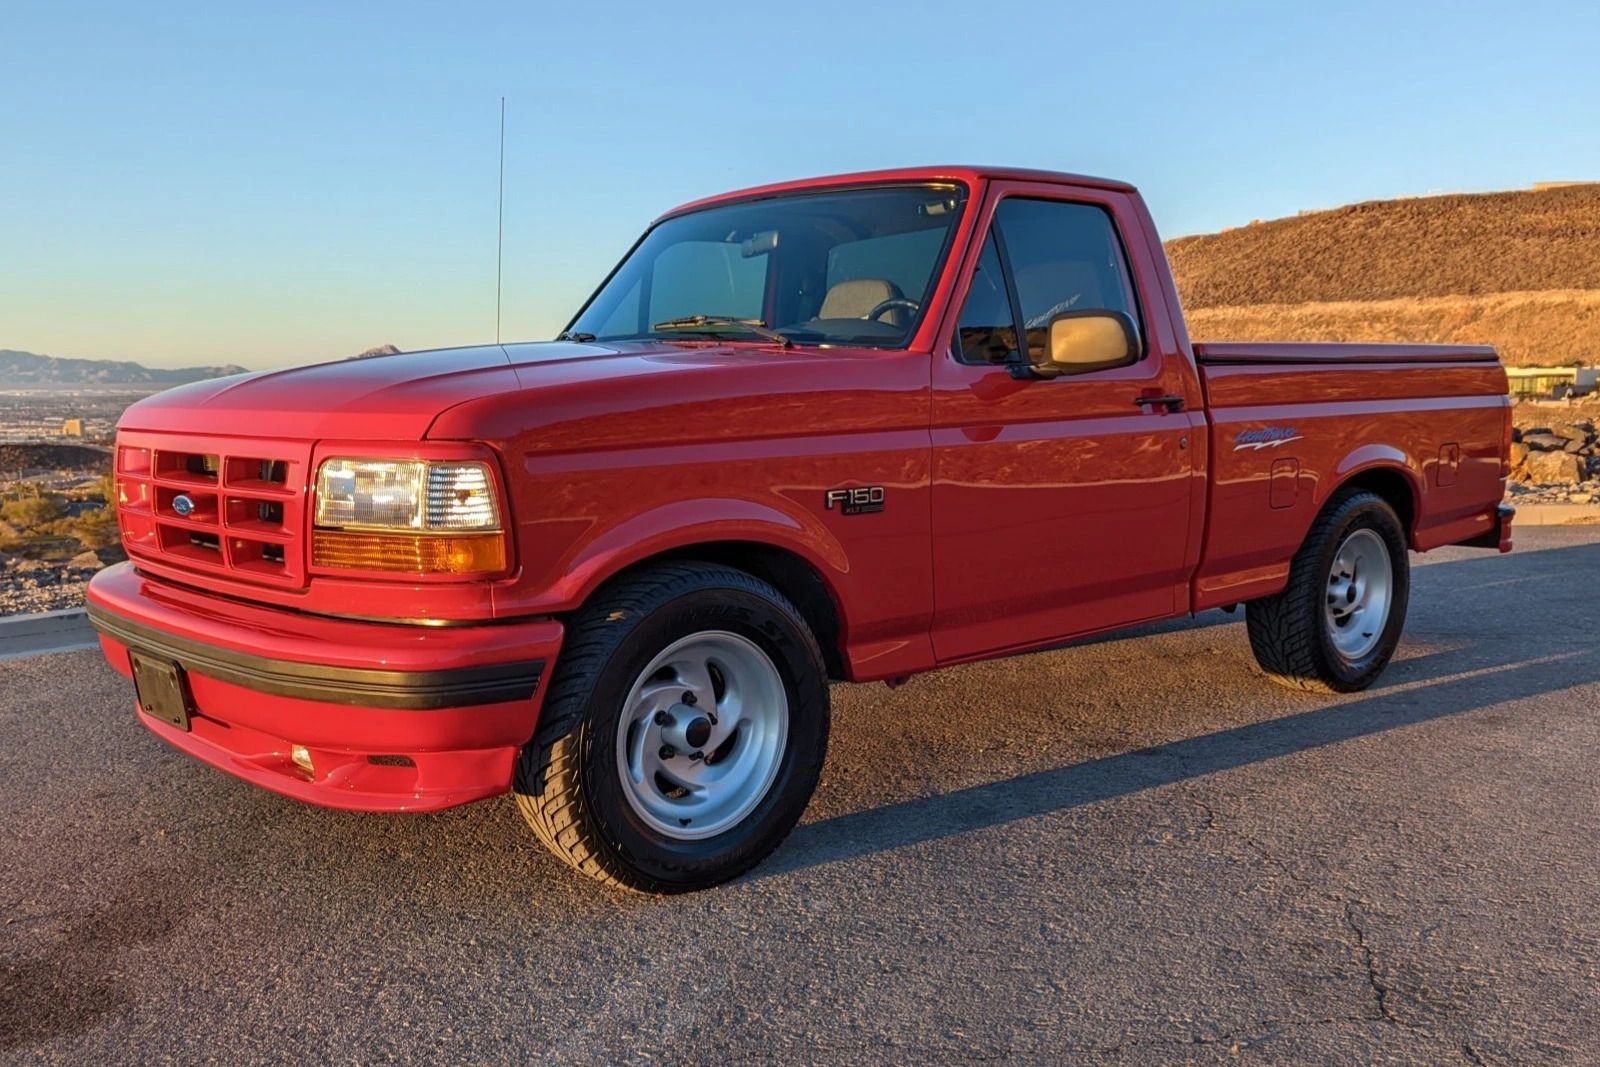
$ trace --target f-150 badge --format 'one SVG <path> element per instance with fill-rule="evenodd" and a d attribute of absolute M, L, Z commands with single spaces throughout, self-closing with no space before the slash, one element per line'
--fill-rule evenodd
<path fill-rule="evenodd" d="M 1234 451 L 1249 449 L 1258 450 L 1277 447 L 1303 438 L 1294 427 L 1267 427 L 1241 431 L 1235 435 Z"/>
<path fill-rule="evenodd" d="M 885 489 L 881 486 L 863 486 L 865 487 L 844 488 L 828 490 L 825 494 L 825 509 L 831 511 L 836 509 L 845 516 L 883 512 L 885 505 Z"/>

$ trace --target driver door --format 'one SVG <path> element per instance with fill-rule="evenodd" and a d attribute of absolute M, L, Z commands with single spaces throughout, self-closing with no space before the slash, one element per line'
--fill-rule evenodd
<path fill-rule="evenodd" d="M 984 242 L 969 256 L 948 351 L 934 356 L 932 524 L 935 596 L 934 647 L 941 663 L 1038 645 L 1173 614 L 1187 606 L 1182 594 L 1198 543 L 1195 457 L 1203 444 L 1199 397 L 1168 329 L 1152 328 L 1135 290 L 1135 277 L 1154 279 L 1148 250 L 1123 239 L 1139 233 L 1136 203 L 1116 191 L 998 182 L 985 201 Z M 1051 316 L 1100 309 L 1124 313 L 1137 325 L 1136 352 L 1125 364 L 1046 378 L 1014 375 L 1014 366 L 1039 358 Z"/>

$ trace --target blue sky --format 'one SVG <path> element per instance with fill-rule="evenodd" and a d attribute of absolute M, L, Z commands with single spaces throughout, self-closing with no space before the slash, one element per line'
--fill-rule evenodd
<path fill-rule="evenodd" d="M 9 0 L 0 56 L 0 347 L 164 365 L 230 361 L 260 367 L 342 356 L 387 341 L 412 349 L 493 339 L 498 98 L 508 96 L 504 336 L 513 339 L 550 337 L 653 215 L 681 201 L 735 187 L 813 174 L 927 162 L 992 162 L 1110 174 L 1140 185 L 1166 235 L 1196 233 L 1358 200 L 1446 191 L 1516 188 L 1538 180 L 1600 177 L 1600 6 L 1592 3 L 1174 4 L 1040 2 L 728 4 L 73 4 Z"/>

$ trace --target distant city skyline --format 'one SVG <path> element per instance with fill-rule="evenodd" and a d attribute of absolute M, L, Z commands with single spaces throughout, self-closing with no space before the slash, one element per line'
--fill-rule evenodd
<path fill-rule="evenodd" d="M 785 178 L 931 162 L 990 162 L 1107 174 L 1139 184 L 1167 235 L 1201 233 L 1356 201 L 1600 178 L 1600 76 L 1590 54 L 1600 35 L 1600 8 L 1574 2 L 1502 6 L 1364 3 L 1314 8 L 1273 3 L 1080 5 L 1028 2 L 970 5 L 629 5 L 541 10 L 527 5 L 287 4 L 261 7 L 25 3 L 8 5 L 7 39 L 0 43 L 0 144 L 0 346 L 62 357 L 132 359 L 156 367 L 227 363 L 266 367 L 349 356 L 387 342 L 408 350 L 493 340 L 499 97 L 508 97 L 503 337 L 550 337 L 656 213 L 698 196 Z"/>

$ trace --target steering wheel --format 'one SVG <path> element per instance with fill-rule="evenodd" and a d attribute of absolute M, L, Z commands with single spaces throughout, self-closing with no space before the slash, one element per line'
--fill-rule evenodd
<path fill-rule="evenodd" d="M 916 301 L 903 297 L 884 299 L 875 306 L 863 317 L 871 322 L 880 318 L 885 312 L 897 308 L 904 308 L 914 315 L 920 309 L 920 304 Z"/>

